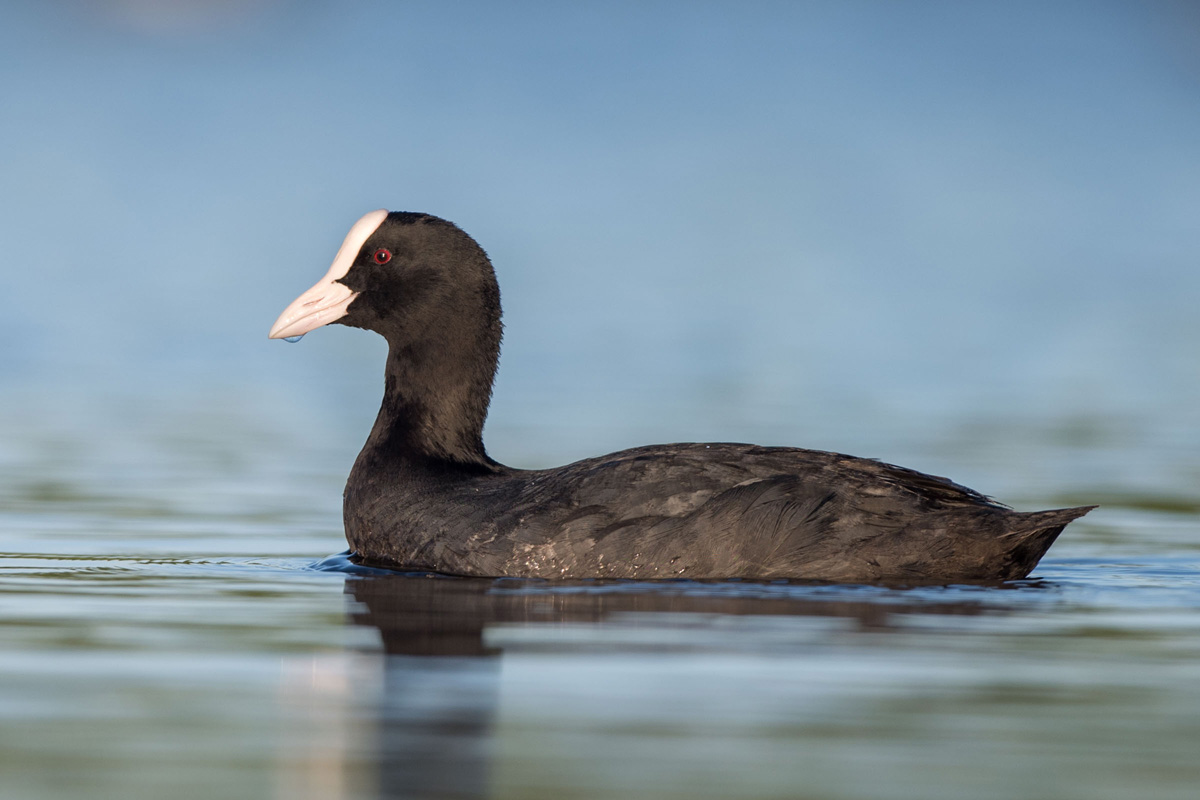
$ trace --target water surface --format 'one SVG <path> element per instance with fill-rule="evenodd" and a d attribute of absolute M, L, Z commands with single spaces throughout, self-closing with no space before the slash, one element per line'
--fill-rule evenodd
<path fill-rule="evenodd" d="M 131 401 L 84 437 L 59 425 L 9 424 L 4 453 L 0 559 L 0 797 L 264 797 L 904 797 L 1191 798 L 1200 780 L 1195 754 L 1200 738 L 1200 552 L 1196 495 L 1179 488 L 1104 497 L 1108 505 L 1069 529 L 1029 580 L 998 587 L 889 588 L 771 583 L 555 583 L 388 575 L 358 568 L 338 556 L 340 486 L 354 445 L 283 437 L 277 428 L 302 423 L 241 397 L 237 403 L 158 403 L 156 412 Z M 965 425 L 956 449 L 947 435 L 945 457 L 968 471 L 990 435 Z M 1037 481 L 1045 459 L 1007 478 L 1018 494 L 1053 503 Z M 1069 466 L 1078 442 L 1044 447 Z M 1084 447 L 1102 462 L 1107 436 Z M 992 439 L 993 463 L 1006 449 Z"/>

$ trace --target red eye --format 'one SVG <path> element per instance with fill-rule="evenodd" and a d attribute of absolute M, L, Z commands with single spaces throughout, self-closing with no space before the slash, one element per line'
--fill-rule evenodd
<path fill-rule="evenodd" d="M 376 250 L 373 256 L 374 262 L 381 265 L 389 262 L 392 258 L 392 252 L 385 248 L 381 248 Z"/>

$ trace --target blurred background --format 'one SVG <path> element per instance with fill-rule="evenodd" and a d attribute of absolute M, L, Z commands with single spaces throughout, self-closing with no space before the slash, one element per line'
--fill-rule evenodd
<path fill-rule="evenodd" d="M 308 0 L 0 0 L 0 510 L 0 797 L 304 796 L 354 795 L 338 782 L 367 762 L 387 772 L 389 746 L 412 754 L 490 751 L 509 797 L 569 797 L 573 786 L 618 787 L 625 797 L 659 779 L 662 796 L 815 797 L 1195 797 L 1200 630 L 1200 6 L 1193 2 L 769 2 L 439 3 Z M 492 457 L 518 467 L 546 466 L 654 441 L 735 440 L 845 451 L 946 475 L 1023 509 L 1101 502 L 1066 534 L 1020 592 L 896 592 L 788 587 L 747 608 L 736 585 L 692 605 L 672 595 L 514 595 L 486 613 L 497 591 L 451 600 L 401 594 L 400 611 L 430 608 L 430 619 L 379 622 L 377 586 L 310 566 L 342 548 L 341 486 L 379 408 L 385 345 L 373 334 L 332 325 L 290 345 L 265 338 L 280 310 L 324 273 L 352 222 L 378 207 L 431 213 L 458 223 L 490 253 L 501 283 L 507 331 L 486 439 Z M 379 654 L 389 628 L 442 631 L 460 621 L 481 650 L 506 652 L 473 740 L 422 738 L 474 696 L 468 672 Z M 434 784 L 460 769 L 427 760 Z"/>
<path fill-rule="evenodd" d="M 738 3 L 470 4 L 182 0 L 10 1 L 0 6 L 3 295 L 0 372 L 7 414 L 56 415 L 56 425 L 174 408 L 251 417 L 249 428 L 302 418 L 350 463 L 377 410 L 383 343 L 360 331 L 325 329 L 294 348 L 264 337 L 281 308 L 323 273 L 349 225 L 369 208 L 426 211 L 456 221 L 491 253 L 504 291 L 506 338 L 488 438 L 495 457 L 528 467 L 651 441 L 743 438 L 941 464 L 935 441 L 969 426 L 1015 423 L 1086 435 L 1174 437 L 1197 426 L 1200 335 L 1200 13 L 1192 3 Z"/>

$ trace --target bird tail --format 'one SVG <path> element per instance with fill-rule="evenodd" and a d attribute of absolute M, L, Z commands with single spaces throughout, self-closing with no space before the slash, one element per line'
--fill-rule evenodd
<path fill-rule="evenodd" d="M 1019 513 L 1011 529 L 1002 536 L 1013 544 L 1008 553 L 1010 560 L 1007 580 L 1026 578 L 1069 523 L 1085 515 L 1098 506 L 1096 505 L 1034 512 Z"/>

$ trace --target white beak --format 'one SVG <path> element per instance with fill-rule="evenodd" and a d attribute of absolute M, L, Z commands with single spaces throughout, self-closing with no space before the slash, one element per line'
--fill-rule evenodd
<path fill-rule="evenodd" d="M 275 339 L 299 337 L 317 328 L 338 320 L 346 314 L 349 305 L 359 295 L 338 281 L 346 275 L 367 239 L 377 230 L 389 213 L 385 210 L 378 210 L 366 214 L 356 222 L 347 235 L 328 272 L 321 280 L 295 300 L 283 311 L 270 330 L 268 338 Z"/>

